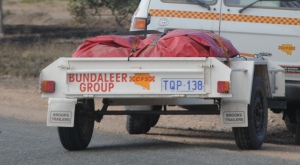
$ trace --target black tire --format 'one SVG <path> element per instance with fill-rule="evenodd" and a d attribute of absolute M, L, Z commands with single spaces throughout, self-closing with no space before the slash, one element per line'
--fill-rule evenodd
<path fill-rule="evenodd" d="M 149 123 L 150 121 L 150 126 L 153 127 L 158 123 L 160 116 L 161 115 L 150 115 L 150 119 Z M 151 111 L 161 111 L 162 110 L 162 106 L 158 105 L 153 105 L 155 106 L 151 106 Z"/>
<path fill-rule="evenodd" d="M 296 126 L 295 141 L 296 146 L 297 145 L 300 145 L 300 123 L 297 123 Z"/>
<path fill-rule="evenodd" d="M 129 134 L 146 134 L 151 128 L 152 127 L 156 125 L 160 117 L 160 115 L 127 115 L 127 119 L 126 128 Z M 162 107 L 163 106 L 125 106 L 125 110 L 142 110 L 157 111 L 161 111 Z"/>
<path fill-rule="evenodd" d="M 298 109 L 297 108 L 296 115 L 297 122 L 296 126 L 295 139 L 295 143 L 296 145 L 300 145 L 300 110 Z"/>
<path fill-rule="evenodd" d="M 232 128 L 234 134 L 235 140 L 236 143 L 239 149 L 245 150 L 253 149 L 251 150 L 256 150 L 261 148 L 267 134 L 268 115 L 267 102 L 266 92 L 264 84 L 261 78 L 255 76 L 253 82 L 253 84 L 250 104 L 248 107 L 248 127 L 242 127 Z"/>
<path fill-rule="evenodd" d="M 70 151 L 77 150 L 82 150 L 86 149 L 90 142 L 92 137 L 94 126 L 94 121 L 87 112 L 93 112 L 94 110 L 94 100 L 90 99 L 88 100 L 84 100 L 83 102 L 79 102 L 76 104 L 75 111 L 75 116 L 74 127 L 68 128 L 70 127 L 58 127 L 58 130 L 60 141 L 64 148 Z"/>
<path fill-rule="evenodd" d="M 148 115 L 128 115 L 127 117 L 127 121 L 126 128 L 129 134 L 146 134 L 150 129 L 151 128 L 149 120 L 150 119 Z"/>

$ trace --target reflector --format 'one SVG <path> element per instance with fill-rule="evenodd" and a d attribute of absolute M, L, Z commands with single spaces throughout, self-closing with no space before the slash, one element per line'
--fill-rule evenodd
<path fill-rule="evenodd" d="M 43 81 L 42 82 L 41 87 L 41 91 L 45 93 L 53 93 L 55 90 L 55 82 L 53 81 L 45 80 Z"/>
<path fill-rule="evenodd" d="M 220 93 L 229 93 L 230 87 L 230 82 L 226 81 L 218 81 L 217 88 L 217 92 Z"/>

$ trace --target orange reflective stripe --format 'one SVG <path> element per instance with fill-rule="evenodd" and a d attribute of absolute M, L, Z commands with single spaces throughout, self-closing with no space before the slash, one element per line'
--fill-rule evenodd
<path fill-rule="evenodd" d="M 240 14 L 222 14 L 222 21 L 242 22 L 253 23 L 273 24 L 292 25 L 296 25 L 300 26 L 300 18 L 281 17 L 267 16 L 248 15 Z M 168 10 L 154 9 L 150 9 L 149 11 L 153 17 L 162 17 L 183 18 L 197 19 L 212 20 L 220 20 L 220 13 L 202 12 L 189 11 L 175 10 Z"/>
<path fill-rule="evenodd" d="M 248 15 L 236 14 L 222 14 L 222 21 L 228 21 L 239 22 L 256 23 L 273 24 L 291 25 L 300 25 L 300 18 L 293 18 L 283 17 L 265 16 Z"/>
<path fill-rule="evenodd" d="M 182 18 L 198 19 L 215 20 L 219 20 L 220 18 L 220 14 L 218 13 L 199 12 L 190 11 L 172 10 L 164 10 L 154 9 L 150 9 L 149 12 L 153 17 L 165 17 Z"/>

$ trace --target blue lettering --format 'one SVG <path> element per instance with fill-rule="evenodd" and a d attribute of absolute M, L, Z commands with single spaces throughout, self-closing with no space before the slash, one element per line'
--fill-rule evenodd
<path fill-rule="evenodd" d="M 170 88 L 171 90 L 175 90 L 175 81 L 171 80 L 173 81 L 170 81 Z"/>
<path fill-rule="evenodd" d="M 193 90 L 196 90 L 197 89 L 196 85 L 197 87 L 197 84 L 195 80 L 191 81 L 193 82 L 193 86 L 195 86 L 191 89 Z"/>
<path fill-rule="evenodd" d="M 168 80 L 163 80 L 165 88 L 165 90 L 167 90 L 167 86 Z"/>
<path fill-rule="evenodd" d="M 182 86 L 182 81 L 178 80 L 177 83 L 177 90 L 179 90 L 179 87 Z"/>

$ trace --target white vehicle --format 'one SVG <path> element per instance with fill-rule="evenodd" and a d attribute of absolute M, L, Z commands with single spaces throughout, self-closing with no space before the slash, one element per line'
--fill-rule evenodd
<path fill-rule="evenodd" d="M 177 58 L 119 58 L 60 58 L 51 64 L 42 71 L 40 76 L 42 96 L 49 98 L 47 125 L 58 127 L 59 136 L 62 144 L 67 150 L 81 150 L 86 148 L 91 140 L 95 120 L 100 122 L 104 115 L 128 115 L 126 128 L 130 134 L 138 134 L 147 133 L 157 122 L 160 115 L 220 114 L 222 127 L 232 127 L 237 146 L 241 149 L 261 149 L 266 135 L 268 118 L 268 107 L 280 109 L 285 108 L 285 69 L 264 57 L 269 53 L 259 53 L 251 57 L 247 57 L 242 54 L 238 57 L 232 58 L 201 57 L 193 58 L 189 57 Z M 238 3 L 228 5 L 229 1 L 222 1 L 170 0 L 142 0 L 133 18 L 131 31 L 142 30 L 153 30 L 166 31 L 170 29 L 198 29 L 211 30 L 222 35 L 221 10 L 239 15 L 238 10 L 246 6 Z M 103 98 L 103 108 L 95 112 L 94 98 Z M 188 109 L 180 111 L 170 111 L 166 109 L 166 105 L 177 105 Z M 107 106 L 125 105 L 125 111 L 108 111 Z M 235 34 L 234 29 L 229 29 L 224 25 L 226 32 Z M 257 53 L 259 49 L 254 48 L 244 52 Z M 251 31 L 250 36 L 259 33 Z M 254 9 L 252 8 L 244 9 L 244 12 Z M 268 51 L 268 46 L 260 51 Z M 242 31 L 249 25 L 243 25 Z M 237 43 L 247 41 L 247 39 L 243 39 Z M 256 1 L 256 5 L 262 3 Z M 235 25 L 240 23 L 234 21 Z M 261 32 L 258 36 L 264 35 Z M 292 45 L 297 45 L 293 41 Z"/>
<path fill-rule="evenodd" d="M 261 52 L 267 52 L 272 54 L 272 57 L 266 57 L 285 69 L 286 90 L 284 99 L 280 98 L 276 102 L 269 100 L 268 105 L 274 113 L 282 113 L 288 130 L 296 134 L 295 142 L 300 146 L 300 99 L 299 95 L 300 91 L 300 0 L 145 0 L 141 2 L 139 7 L 133 18 L 131 30 L 139 30 L 143 29 L 164 31 L 166 29 L 181 28 L 210 30 L 230 40 L 233 44 L 240 52 L 240 54 L 245 56 Z M 147 22 L 143 24 L 138 22 Z"/>

